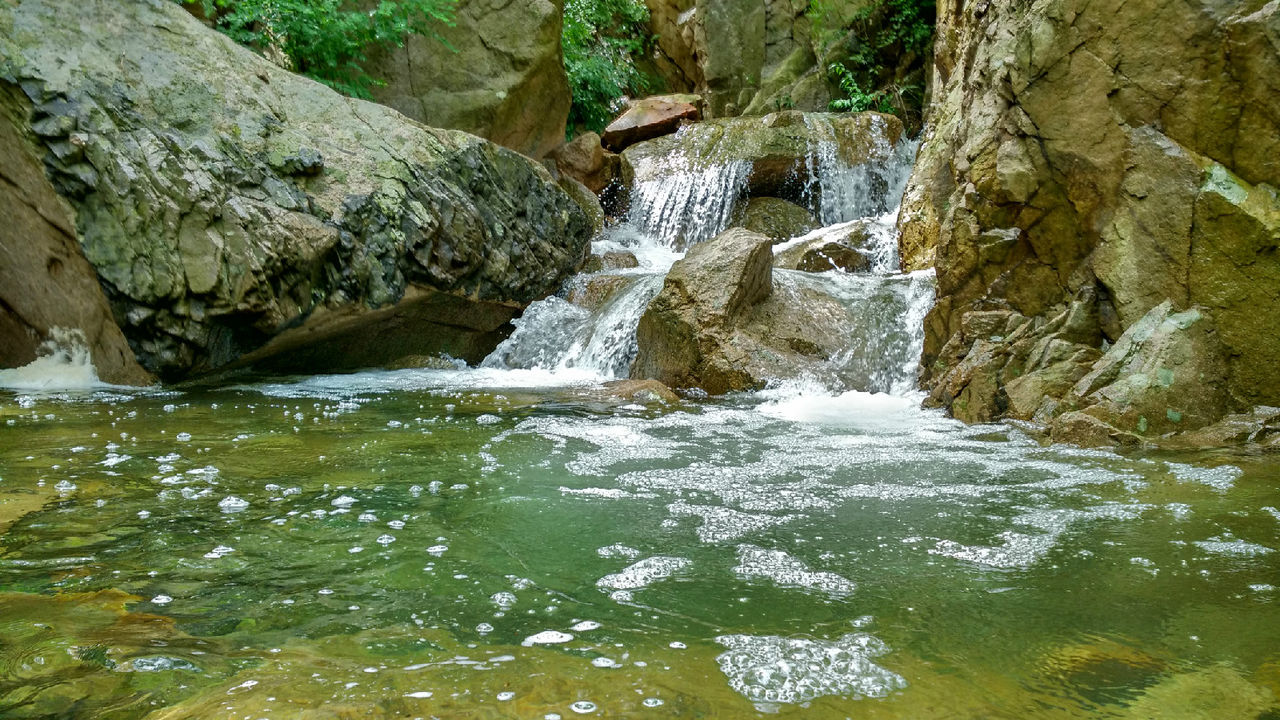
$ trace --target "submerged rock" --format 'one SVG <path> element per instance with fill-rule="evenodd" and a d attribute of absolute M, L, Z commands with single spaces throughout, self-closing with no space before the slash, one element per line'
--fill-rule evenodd
<path fill-rule="evenodd" d="M 406 355 L 444 353 L 475 362 L 507 334 L 507 322 L 527 303 L 553 292 L 586 255 L 590 226 L 585 215 L 540 165 L 466 133 L 425 128 L 382 106 L 343 97 L 318 84 L 277 68 L 168 3 L 91 0 L 76 6 L 77 23 L 64 22 L 65 4 L 49 0 L 0 5 L 0 89 L 4 90 L 3 125 L 38 136 L 49 187 L 68 204 L 78 240 L 141 366 L 169 381 L 247 362 L 302 372 L 378 364 Z"/>
<path fill-rule="evenodd" d="M 642 98 L 631 103 L 625 111 L 605 128 L 601 136 L 603 146 L 614 152 L 620 152 L 635 143 L 675 132 L 681 125 L 701 119 L 701 98 L 695 95 L 666 95 Z"/>

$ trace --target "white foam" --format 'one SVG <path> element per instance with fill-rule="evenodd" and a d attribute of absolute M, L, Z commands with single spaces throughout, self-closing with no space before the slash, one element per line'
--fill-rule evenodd
<path fill-rule="evenodd" d="M 853 582 L 835 573 L 813 571 L 802 561 L 781 550 L 769 550 L 752 545 L 738 545 L 738 563 L 733 572 L 747 578 L 760 577 L 769 579 L 781 586 L 818 590 L 832 596 L 841 597 L 851 594 L 857 588 Z"/>
<path fill-rule="evenodd" d="M 729 635 L 717 637 L 716 641 L 729 649 L 716 658 L 731 687 L 752 702 L 766 704 L 795 704 L 808 702 L 822 696 L 839 696 L 853 699 L 886 697 L 892 692 L 906 687 L 906 680 L 899 675 L 873 663 L 870 659 L 888 653 L 888 647 L 880 640 L 866 633 L 854 633 L 832 641 L 774 636 Z"/>
<path fill-rule="evenodd" d="M 667 556 L 654 556 L 638 561 L 616 573 L 600 578 L 596 584 L 599 588 L 613 590 L 634 590 L 646 587 L 654 583 L 672 576 L 692 564 L 687 558 Z"/>
<path fill-rule="evenodd" d="M 40 346 L 35 360 L 19 368 L 0 369 L 0 388 L 29 391 L 81 390 L 114 387 L 99 380 L 83 331 L 77 329 L 53 328 L 49 334 L 49 339 Z"/>

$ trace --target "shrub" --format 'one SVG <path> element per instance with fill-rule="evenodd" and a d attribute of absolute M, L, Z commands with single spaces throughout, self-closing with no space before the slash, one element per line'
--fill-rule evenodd
<path fill-rule="evenodd" d="M 847 26 L 850 30 L 843 52 L 846 60 L 828 65 L 828 76 L 843 96 L 831 101 L 830 109 L 838 111 L 859 111 L 873 109 L 885 112 L 899 112 L 907 108 L 917 112 L 923 97 L 922 87 L 915 84 L 900 84 L 895 74 L 901 64 L 913 65 L 926 55 L 932 43 L 936 10 L 936 0 L 876 0 L 853 15 Z M 813 0 L 810 6 L 811 18 L 824 45 L 829 45 L 844 28 L 832 29 L 837 20 L 830 0 Z"/>
<path fill-rule="evenodd" d="M 656 87 L 656 79 L 636 68 L 636 61 L 642 58 L 653 42 L 647 27 L 650 13 L 641 0 L 566 0 L 562 39 L 565 66 L 573 99 L 569 119 L 570 133 L 576 126 L 600 132 L 620 109 L 619 100 L 628 95 L 647 92 Z"/>
<path fill-rule="evenodd" d="M 408 35 L 418 34 L 444 41 L 435 29 L 436 23 L 452 25 L 456 0 L 381 0 L 370 10 L 351 9 L 347 0 L 195 0 L 218 29 L 240 43 L 265 53 L 278 51 L 286 58 L 291 69 L 351 96 L 369 98 L 371 88 L 383 83 L 367 74 L 361 66 L 370 48 L 402 46 Z"/>

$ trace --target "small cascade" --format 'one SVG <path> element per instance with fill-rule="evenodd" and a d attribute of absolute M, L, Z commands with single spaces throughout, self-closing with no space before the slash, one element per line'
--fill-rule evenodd
<path fill-rule="evenodd" d="M 638 351 L 636 332 L 640 317 L 662 285 L 662 275 L 657 273 L 637 273 L 626 276 L 629 283 L 593 312 L 556 296 L 531 305 L 522 317 L 514 321 L 517 330 L 485 359 L 481 366 L 496 369 L 535 369 L 553 371 L 574 370 L 607 379 L 625 378 Z"/>
<path fill-rule="evenodd" d="M 50 332 L 50 338 L 41 345 L 36 359 L 24 366 L 10 369 L 0 369 L 0 388 L 19 390 L 52 390 L 89 389 L 106 386 L 98 378 L 84 334 L 80 329 L 53 328 Z"/>
<path fill-rule="evenodd" d="M 775 251 L 816 240 L 840 241 L 856 232 L 859 250 L 871 260 L 867 272 L 830 271 L 821 273 L 775 270 L 775 293 L 791 298 L 792 306 L 811 307 L 835 328 L 842 350 L 801 372 L 830 392 L 853 390 L 909 396 L 916 393 L 916 371 L 923 344 L 923 320 L 934 300 L 933 271 L 900 274 L 896 227 L 897 210 L 917 146 L 914 142 L 887 143 L 885 131 L 871 133 L 864 139 L 870 146 L 849 150 L 849 138 L 838 137 L 835 123 L 824 115 L 805 115 L 809 151 L 787 187 L 793 201 L 808 205 L 825 227 L 776 246 Z M 581 374 L 607 379 L 627 377 L 637 352 L 636 331 L 640 316 L 661 289 L 666 272 L 687 248 L 729 228 L 752 183 L 753 163 L 731 159 L 733 153 L 720 151 L 729 140 L 718 127 L 703 124 L 680 128 L 669 152 L 638 157 L 627 219 L 605 230 L 592 247 L 596 255 L 623 250 L 635 256 L 639 267 L 580 275 L 563 294 L 533 304 L 515 324 L 517 330 L 482 363 L 487 369 L 526 369 Z M 566 300 L 594 282 L 610 286 L 612 294 L 594 310 Z M 851 152 L 869 161 L 854 164 L 844 159 Z M 829 298 L 815 307 L 810 298 Z"/>
<path fill-rule="evenodd" d="M 709 163 L 685 151 L 652 160 L 652 166 L 644 168 L 643 177 L 632 189 L 627 222 L 646 235 L 654 238 L 667 247 L 680 250 L 710 238 L 728 228 L 736 205 L 745 191 L 751 167 L 748 162 Z M 685 126 L 677 134 L 691 132 L 695 126 Z"/>

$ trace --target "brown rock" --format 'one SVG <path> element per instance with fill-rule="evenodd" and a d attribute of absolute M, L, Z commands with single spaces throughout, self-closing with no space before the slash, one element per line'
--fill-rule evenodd
<path fill-rule="evenodd" d="M 598 196 L 602 194 L 608 186 L 620 177 L 620 157 L 616 154 L 605 151 L 601 145 L 601 137 L 592 131 L 578 136 L 571 141 L 556 148 L 549 155 L 559 172 L 580 182 Z"/>
<path fill-rule="evenodd" d="M 634 276 L 600 274 L 588 276 L 580 276 L 572 282 L 567 298 L 568 302 L 585 308 L 589 310 L 594 310 L 602 306 L 619 292 L 635 280 Z"/>
<path fill-rule="evenodd" d="M 592 273 L 611 270 L 635 268 L 639 266 L 639 261 L 633 253 L 623 250 L 608 251 L 601 255 L 591 255 L 582 269 L 582 273 Z"/>
<path fill-rule="evenodd" d="M 682 124 L 701 120 L 700 99 L 697 95 L 668 95 L 648 97 L 632 102 L 626 111 L 607 126 L 600 137 L 603 146 L 614 152 L 620 152 L 632 144 L 675 132 Z"/>
<path fill-rule="evenodd" d="M 1202 307 L 1224 352 L 1192 341 L 1206 367 L 1220 363 L 1228 402 L 1210 401 L 1201 411 L 1225 413 L 1280 403 L 1280 364 L 1263 359 L 1280 343 L 1280 320 L 1274 288 L 1280 280 L 1280 204 L 1272 188 L 1280 184 L 1280 53 L 1274 40 L 1280 17 L 1280 4 L 1115 0 L 1082 4 L 1070 0 L 1050 0 L 1034 7 L 1005 3 L 941 3 L 927 132 L 899 216 L 903 265 L 907 270 L 936 265 L 938 301 L 926 324 L 924 383 L 945 406 L 955 402 L 950 376 L 979 339 L 965 335 L 961 324 L 971 312 L 1003 307 L 1042 325 L 1085 292 L 1098 330 L 1111 344 L 1167 299 L 1174 311 Z M 1026 416 L 1039 394 L 1060 401 L 1089 354 L 1063 345 L 1056 350 L 1063 366 L 1020 381 L 1001 411 Z M 1022 373 L 1025 353 L 991 372 L 1002 395 Z M 1137 433 L 1126 414 L 1116 427 Z M 1079 343 L 1098 349 L 1102 339 Z"/>

